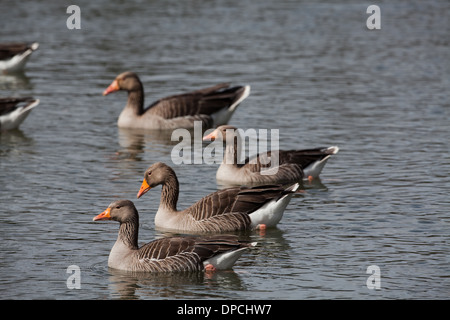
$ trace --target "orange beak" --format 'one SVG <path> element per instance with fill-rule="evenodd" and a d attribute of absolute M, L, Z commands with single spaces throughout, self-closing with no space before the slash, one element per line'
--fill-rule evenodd
<path fill-rule="evenodd" d="M 114 80 L 108 87 L 108 88 L 104 90 L 103 95 L 104 96 L 105 96 L 113 92 L 120 90 L 117 80 Z"/>
<path fill-rule="evenodd" d="M 216 131 L 218 130 L 214 130 L 213 132 L 208 135 L 205 136 L 205 138 L 204 136 L 202 140 L 205 141 L 214 141 L 216 138 Z"/>
<path fill-rule="evenodd" d="M 144 194 L 150 190 L 151 188 L 147 182 L 145 178 L 144 179 L 141 186 L 139 191 L 137 195 L 137 198 L 139 198 Z"/>
<path fill-rule="evenodd" d="M 93 221 L 106 220 L 110 220 L 111 218 L 110 213 L 111 209 L 109 208 L 106 209 L 106 210 L 95 217 L 94 216 Z"/>

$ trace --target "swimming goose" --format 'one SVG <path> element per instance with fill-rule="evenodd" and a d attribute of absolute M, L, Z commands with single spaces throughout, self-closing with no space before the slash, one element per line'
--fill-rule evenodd
<path fill-rule="evenodd" d="M 0 98 L 0 131 L 9 130 L 18 128 L 19 126 L 25 119 L 34 107 L 35 107 L 40 103 L 39 99 L 35 99 L 30 97 L 23 98 L 10 97 L 6 98 Z"/>
<path fill-rule="evenodd" d="M 188 208 L 180 211 L 176 210 L 179 193 L 179 185 L 177 177 L 173 169 L 164 163 L 158 162 L 149 167 L 145 172 L 143 181 L 137 196 L 139 198 L 151 189 L 158 185 L 162 185 L 160 205 L 155 217 L 155 223 L 156 227 L 165 229 L 196 233 L 211 232 L 225 232 L 242 230 L 261 229 L 274 226 L 281 220 L 284 210 L 299 187 L 298 183 L 285 187 L 278 185 L 272 185 L 249 188 L 245 187 L 238 187 L 228 188 L 214 192 L 206 196 Z"/>
<path fill-rule="evenodd" d="M 167 237 L 155 240 L 139 247 L 138 242 L 139 214 L 132 201 L 126 200 L 119 200 L 110 204 L 106 210 L 93 218 L 94 221 L 111 220 L 120 222 L 118 237 L 109 255 L 108 264 L 109 268 L 135 272 L 164 272 L 187 271 L 211 271 L 231 268 L 246 248 L 255 246 L 257 244 L 238 240 L 237 237 L 224 235 L 211 237 Z"/>
<path fill-rule="evenodd" d="M 203 138 L 204 141 L 211 140 L 223 140 L 226 145 L 224 158 L 216 174 L 216 179 L 222 182 L 237 184 L 286 183 L 296 181 L 300 181 L 304 178 L 313 179 L 318 177 L 329 158 L 340 150 L 337 146 L 310 149 L 296 150 L 278 150 L 278 152 L 272 151 L 258 154 L 239 163 L 238 152 L 242 146 L 242 138 L 239 130 L 233 126 L 223 125 L 214 130 L 213 132 Z M 278 157 L 278 166 L 271 167 L 271 157 Z"/>
<path fill-rule="evenodd" d="M 11 72 L 15 72 L 22 71 L 32 52 L 38 49 L 39 45 L 37 42 L 35 42 L 29 45 L 25 43 L 8 43 L 0 44 L 0 70 L 6 73 Z"/>
<path fill-rule="evenodd" d="M 103 96 L 119 90 L 123 90 L 128 91 L 128 102 L 118 118 L 118 127 L 129 128 L 154 129 L 166 129 L 185 128 L 189 129 L 194 127 L 194 121 L 201 121 L 204 129 L 227 123 L 238 106 L 250 94 L 250 86 L 243 86 L 229 87 L 229 84 L 221 84 L 211 87 L 187 93 L 170 96 L 159 100 L 151 104 L 148 108 L 144 109 L 144 95 L 143 86 L 138 76 L 132 72 L 124 72 L 116 77 L 109 87 L 103 92 Z"/>

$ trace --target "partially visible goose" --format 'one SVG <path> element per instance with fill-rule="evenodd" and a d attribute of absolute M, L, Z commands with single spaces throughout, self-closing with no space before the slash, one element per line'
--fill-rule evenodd
<path fill-rule="evenodd" d="M 156 129 L 194 128 L 194 121 L 201 121 L 204 129 L 227 123 L 238 106 L 250 94 L 250 86 L 241 86 L 229 87 L 229 84 L 221 84 L 211 87 L 187 93 L 170 96 L 156 101 L 148 107 L 144 109 L 144 93 L 143 86 L 138 76 L 132 72 L 124 72 L 116 77 L 109 87 L 103 92 L 103 96 L 119 90 L 124 90 L 128 92 L 128 100 L 126 105 L 119 117 L 117 126 L 125 128 Z"/>
<path fill-rule="evenodd" d="M 21 43 L 8 43 L 0 44 L 0 70 L 6 73 L 11 72 L 15 72 L 22 71 L 32 52 L 38 49 L 39 45 L 37 42 L 31 44 Z"/>
<path fill-rule="evenodd" d="M 30 97 L 23 98 L 10 97 L 6 98 L 0 98 L 0 131 L 15 129 L 22 123 L 31 111 L 31 110 L 39 104 L 39 99 L 35 99 Z"/>
<path fill-rule="evenodd" d="M 139 247 L 138 242 L 139 214 L 132 201 L 126 200 L 119 200 L 110 204 L 106 210 L 93 218 L 94 221 L 105 220 L 112 220 L 120 222 L 118 237 L 109 255 L 108 264 L 109 268 L 135 272 L 164 272 L 187 271 L 211 271 L 231 268 L 246 249 L 257 244 L 237 240 L 237 237 L 224 235 L 211 237 L 169 237 L 158 239 Z"/>
<path fill-rule="evenodd" d="M 238 129 L 232 126 L 227 125 L 223 125 L 214 130 L 213 132 L 203 138 L 204 141 L 209 140 L 221 140 L 226 143 L 225 153 L 224 158 L 216 174 L 217 180 L 227 183 L 238 184 L 285 183 L 297 181 L 307 178 L 310 180 L 318 177 L 329 158 L 340 150 L 337 146 L 298 150 L 286 150 L 270 151 L 258 154 L 239 163 L 238 152 L 242 147 L 242 137 Z M 277 162 L 275 157 L 278 157 L 278 166 L 271 167 L 271 156 Z"/>
<path fill-rule="evenodd" d="M 253 188 L 241 187 L 229 188 L 217 191 L 206 196 L 188 208 L 178 211 L 177 206 L 179 191 L 179 182 L 173 169 L 164 163 L 158 162 L 149 167 L 146 171 L 140 190 L 137 195 L 138 198 L 157 185 L 162 185 L 160 205 L 155 217 L 155 223 L 156 227 L 165 229 L 196 233 L 211 232 L 225 232 L 260 228 L 273 227 L 281 220 L 284 211 L 295 192 L 299 187 L 298 183 L 286 187 L 279 185 L 262 186 Z"/>

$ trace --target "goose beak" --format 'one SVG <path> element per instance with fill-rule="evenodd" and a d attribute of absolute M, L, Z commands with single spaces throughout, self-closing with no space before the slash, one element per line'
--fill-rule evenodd
<path fill-rule="evenodd" d="M 114 80 L 108 87 L 108 88 L 104 90 L 103 95 L 104 96 L 105 96 L 113 92 L 120 90 L 117 80 Z"/>
<path fill-rule="evenodd" d="M 112 209 L 108 208 L 106 210 L 95 217 L 94 216 L 93 221 L 106 220 L 110 220 L 111 218 L 110 212 L 111 210 Z"/>
<path fill-rule="evenodd" d="M 138 200 L 143 194 L 144 194 L 150 190 L 151 188 L 147 182 L 145 178 L 142 183 L 139 191 L 137 195 Z"/>
<path fill-rule="evenodd" d="M 216 137 L 216 130 L 213 131 L 213 132 L 208 135 L 204 136 L 202 140 L 205 141 L 215 141 Z"/>

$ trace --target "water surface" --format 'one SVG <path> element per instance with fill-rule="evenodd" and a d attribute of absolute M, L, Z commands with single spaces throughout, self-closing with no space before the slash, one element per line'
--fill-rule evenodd
<path fill-rule="evenodd" d="M 100 1 L 81 3 L 81 30 L 66 29 L 66 6 L 58 1 L 2 1 L 0 12 L 0 41 L 39 41 L 40 45 L 21 76 L 0 76 L 0 95 L 31 95 L 42 101 L 17 131 L 0 134 L 0 297 L 15 299 L 333 299 L 447 299 L 449 291 L 449 193 L 450 189 L 449 122 L 450 55 L 448 34 L 450 5 L 447 1 L 408 1 L 381 4 L 381 30 L 369 31 L 366 27 L 366 3 L 356 1 L 316 3 L 305 1 L 217 1 L 213 3 L 168 1 L 136 2 Z M 235 84 L 250 84 L 253 90 L 229 122 L 240 128 L 280 129 L 280 148 L 287 149 L 337 145 L 341 151 L 328 162 L 319 181 L 302 186 L 305 192 L 295 195 L 278 227 L 262 235 L 255 233 L 244 235 L 259 245 L 244 255 L 232 270 L 207 277 L 203 274 L 151 276 L 131 276 L 107 269 L 107 257 L 117 235 L 118 224 L 91 221 L 112 201 L 121 197 L 133 200 L 141 214 L 140 242 L 146 242 L 164 234 L 154 228 L 154 216 L 160 200 L 160 186 L 139 200 L 135 199 L 145 169 L 157 160 L 171 164 L 170 154 L 175 142 L 151 132 L 119 130 L 115 122 L 127 99 L 123 92 L 105 97 L 100 95 L 118 73 L 128 70 L 137 72 L 144 84 L 147 105 L 161 97 L 226 81 Z M 216 165 L 174 165 L 182 188 L 178 208 L 183 208 L 220 187 L 215 180 Z M 366 269 L 371 265 L 380 266 L 381 290 L 368 290 Z M 81 289 L 68 289 L 66 268 L 77 264 L 81 270 Z"/>

